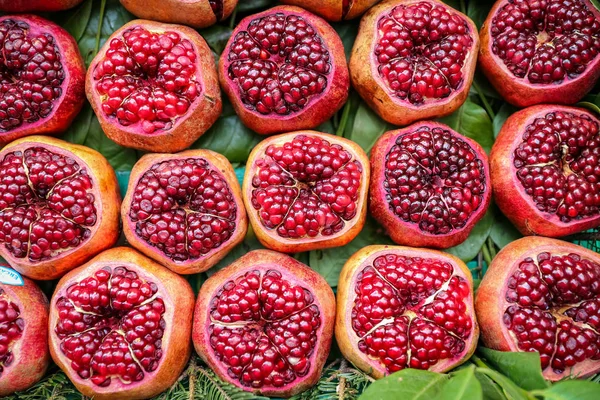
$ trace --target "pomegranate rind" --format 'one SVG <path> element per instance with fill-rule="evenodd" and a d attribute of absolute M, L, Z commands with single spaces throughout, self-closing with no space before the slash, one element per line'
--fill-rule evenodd
<path fill-rule="evenodd" d="M 355 288 L 359 274 L 378 257 L 389 253 L 411 257 L 430 258 L 446 262 L 454 267 L 453 276 L 458 276 L 468 281 L 470 289 L 470 295 L 465 301 L 467 305 L 467 313 L 472 316 L 473 329 L 469 337 L 465 339 L 465 347 L 459 358 L 445 359 L 430 367 L 430 371 L 443 373 L 460 365 L 469 359 L 476 349 L 479 336 L 479 326 L 475 318 L 473 286 L 472 276 L 468 268 L 462 260 L 450 254 L 435 250 L 406 247 L 400 246 L 372 245 L 363 248 L 355 253 L 348 259 L 341 272 L 338 285 L 337 296 L 337 311 L 335 329 L 335 337 L 343 356 L 360 369 L 378 380 L 387 375 L 385 365 L 378 360 L 371 358 L 358 348 L 359 337 L 352 327 L 352 311 L 356 297 Z"/>
<path fill-rule="evenodd" d="M 523 235 L 539 235 L 549 237 L 558 237 L 565 236 L 600 226 L 600 214 L 586 218 L 564 222 L 554 213 L 543 212 L 538 209 L 532 197 L 527 194 L 517 176 L 514 164 L 515 150 L 523 140 L 523 135 L 536 118 L 541 118 L 552 112 L 562 112 L 588 116 L 600 125 L 600 121 L 596 115 L 584 109 L 565 106 L 551 105 L 538 105 L 521 110 L 510 116 L 503 125 L 493 146 L 490 155 L 490 166 L 494 198 L 500 209 Z"/>
<path fill-rule="evenodd" d="M 123 223 L 123 231 L 129 243 L 142 253 L 179 274 L 193 274 L 205 271 L 213 266 L 228 254 L 230 250 L 243 241 L 248 229 L 248 219 L 242 199 L 241 189 L 233 167 L 225 157 L 218 153 L 208 150 L 188 150 L 175 154 L 146 154 L 135 164 L 131 172 L 128 188 L 121 209 L 121 216 Z M 199 258 L 182 261 L 173 260 L 160 250 L 147 242 L 136 234 L 136 224 L 130 218 L 130 211 L 133 194 L 142 176 L 154 165 L 163 162 L 176 159 L 184 160 L 189 158 L 200 158 L 206 160 L 212 169 L 216 171 L 224 178 L 233 196 L 234 201 L 232 205 L 236 207 L 235 229 L 232 235 L 225 243 Z"/>
<path fill-rule="evenodd" d="M 14 342 L 10 349 L 14 356 L 13 362 L 3 370 L 0 376 L 0 396 L 7 396 L 16 391 L 25 390 L 37 382 L 44 376 L 48 366 L 50 358 L 48 347 L 48 300 L 44 294 L 34 282 L 24 277 L 24 286 L 16 286 L 1 284 L 0 288 L 5 291 L 10 301 L 18 306 L 20 313 L 19 317 L 24 320 L 22 336 Z"/>
<path fill-rule="evenodd" d="M 84 0 L 0 0 L 0 11 L 9 12 L 32 12 L 55 11 L 62 11 L 74 7 L 82 2 Z"/>
<path fill-rule="evenodd" d="M 505 300 L 507 285 L 509 279 L 517 269 L 521 261 L 528 257 L 535 259 L 542 252 L 548 252 L 552 254 L 577 254 L 596 263 L 600 263 L 600 255 L 593 251 L 577 245 L 552 238 L 536 237 L 525 237 L 512 242 L 503 248 L 492 261 L 478 288 L 475 303 L 475 309 L 481 329 L 482 340 L 486 347 L 497 350 L 516 352 L 520 351 L 514 336 L 503 323 L 503 316 L 510 303 Z M 600 371 L 600 361 L 587 359 L 583 362 L 577 363 L 575 367 L 567 370 L 561 374 L 557 374 L 550 365 L 542 372 L 545 378 L 554 381 L 570 376 L 581 378 L 592 375 Z M 564 315 L 562 319 L 571 319 Z"/>
<path fill-rule="evenodd" d="M 260 134 L 266 135 L 314 128 L 331 118 L 344 104 L 348 98 L 350 83 L 347 64 L 342 41 L 336 31 L 323 19 L 301 8 L 293 6 L 276 6 L 266 11 L 249 16 L 243 19 L 232 33 L 219 62 L 219 78 L 222 88 L 229 98 L 238 116 L 247 127 Z M 286 15 L 296 15 L 301 17 L 314 28 L 323 41 L 329 53 L 331 64 L 331 70 L 327 75 L 327 87 L 323 93 L 311 97 L 307 105 L 301 110 L 297 112 L 291 112 L 285 116 L 277 114 L 264 115 L 255 110 L 248 109 L 241 99 L 237 84 L 228 77 L 228 69 L 232 62 L 228 59 L 231 47 L 239 31 L 247 31 L 248 26 L 253 20 L 272 15 L 277 13 L 282 13 Z"/>
<path fill-rule="evenodd" d="M 446 125 L 434 122 L 420 122 L 402 129 L 387 132 L 378 139 L 370 153 L 372 178 L 370 183 L 369 208 L 372 215 L 384 228 L 395 243 L 415 247 L 425 247 L 443 249 L 455 246 L 465 241 L 476 224 L 485 214 L 491 201 L 492 191 L 490 172 L 487 155 L 481 146 L 475 141 L 456 132 Z M 396 143 L 397 138 L 407 133 L 417 131 L 420 127 L 439 128 L 448 131 L 454 136 L 467 143 L 482 161 L 485 173 L 486 189 L 480 206 L 470 215 L 466 224 L 461 229 L 454 229 L 450 234 L 431 234 L 420 229 L 417 223 L 404 221 L 390 209 L 388 194 L 385 187 L 386 175 L 386 160 L 389 152 Z"/>
<path fill-rule="evenodd" d="M 360 232 L 365 224 L 367 213 L 367 200 L 369 180 L 371 176 L 368 157 L 362 148 L 353 141 L 332 135 L 315 131 L 298 131 L 271 137 L 262 141 L 254 147 L 248 159 L 242 187 L 243 197 L 250 223 L 255 234 L 262 245 L 273 250 L 286 253 L 292 253 L 343 246 L 353 240 Z M 266 149 L 271 145 L 281 145 L 287 142 L 291 142 L 297 135 L 304 135 L 310 137 L 317 137 L 330 143 L 339 145 L 351 153 L 354 159 L 358 161 L 362 167 L 360 186 L 358 191 L 359 195 L 356 202 L 357 206 L 357 211 L 354 217 L 346 222 L 343 229 L 333 235 L 327 236 L 322 235 L 312 238 L 308 237 L 296 239 L 284 238 L 277 234 L 276 230 L 265 227 L 260 220 L 258 213 L 252 205 L 252 194 L 253 190 L 252 181 L 253 177 L 256 172 L 256 161 L 264 157 Z"/>
<path fill-rule="evenodd" d="M 213 54 L 205 40 L 194 29 L 181 25 L 167 24 L 142 19 L 132 21 L 124 25 L 110 36 L 91 63 L 86 76 L 86 95 L 106 135 L 117 144 L 127 147 L 154 152 L 177 152 L 187 148 L 210 128 L 218 118 L 222 110 L 221 92 L 219 86 Z M 103 111 L 101 97 L 96 88 L 96 81 L 93 76 L 94 71 L 100 62 L 104 59 L 113 39 L 122 37 L 124 32 L 137 27 L 142 28 L 153 33 L 159 33 L 171 31 L 175 32 L 191 42 L 198 58 L 196 76 L 202 89 L 185 114 L 178 117 L 172 128 L 149 134 L 145 134 L 135 127 L 127 127 L 121 124 L 115 117 L 109 116 Z"/>
<path fill-rule="evenodd" d="M 320 16 L 329 21 L 338 21 L 354 19 L 360 16 L 369 8 L 381 0 L 348 0 L 349 4 L 349 10 L 344 10 L 343 4 L 344 0 L 282 0 L 282 3 L 292 5 L 299 6 L 307 10 Z"/>
<path fill-rule="evenodd" d="M 187 25 L 196 28 L 205 28 L 229 17 L 237 5 L 238 0 L 222 0 L 223 6 L 223 11 L 221 17 L 217 17 L 211 7 L 209 0 L 194 0 L 190 1 L 170 0 L 150 0 L 146 1 L 134 0 L 120 0 L 121 4 L 130 12 L 139 18 L 177 24 Z"/>
<path fill-rule="evenodd" d="M 466 15 L 437 0 L 385 0 L 367 11 L 361 20 L 358 35 L 353 47 L 349 64 L 351 80 L 354 88 L 358 91 L 363 100 L 384 120 L 395 125 L 403 126 L 408 125 L 416 121 L 443 117 L 451 114 L 459 108 L 467 99 L 476 68 L 479 43 L 478 31 L 473 21 Z M 387 15 L 396 7 L 400 5 L 408 5 L 425 2 L 435 5 L 441 5 L 462 18 L 468 25 L 473 43 L 463 65 L 462 72 L 464 79 L 462 86 L 455 90 L 447 98 L 416 105 L 404 100 L 397 100 L 392 92 L 380 76 L 377 65 L 373 58 L 378 36 L 378 22 L 383 16 Z"/>
<path fill-rule="evenodd" d="M 66 131 L 81 110 L 85 100 L 85 66 L 76 41 L 66 30 L 50 21 L 35 15 L 26 14 L 18 15 L 0 16 L 0 22 L 8 19 L 17 20 L 25 22 L 38 32 L 47 33 L 53 37 L 60 53 L 62 65 L 65 76 L 61 87 L 63 92 L 57 99 L 53 100 L 53 109 L 49 115 L 33 123 L 24 123 L 15 129 L 0 133 L 0 147 L 16 139 L 32 135 L 59 135 Z M 12 6 L 13 2 L 9 0 L 7 4 Z M 23 1 L 29 5 L 31 2 Z"/>
<path fill-rule="evenodd" d="M 493 19 L 499 10 L 507 4 L 509 0 L 496 1 L 480 31 L 481 44 L 479 58 L 481 68 L 485 75 L 505 101 L 521 108 L 543 103 L 556 104 L 574 104 L 583 98 L 594 86 L 596 82 L 600 77 L 600 57 L 596 57 L 594 61 L 588 64 L 584 73 L 573 79 L 568 79 L 564 84 L 535 84 L 529 83 L 524 79 L 517 78 L 507 67 L 502 59 L 493 53 L 492 48 L 493 41 L 491 32 Z M 600 12 L 590 1 L 584 1 L 596 18 L 600 20 Z"/>
<path fill-rule="evenodd" d="M 336 309 L 333 291 L 323 277 L 304 264 L 287 255 L 268 250 L 254 250 L 243 256 L 228 266 L 211 276 L 202 286 L 198 295 L 194 316 L 192 338 L 196 352 L 211 368 L 221 379 L 249 391 L 272 397 L 289 397 L 302 392 L 315 385 L 319 380 L 330 350 L 333 334 Z M 271 269 L 282 273 L 283 279 L 308 289 L 314 297 L 314 301 L 320 312 L 321 324 L 317 332 L 317 341 L 310 358 L 311 364 L 310 372 L 303 377 L 299 377 L 288 385 L 281 387 L 264 387 L 257 389 L 241 386 L 240 382 L 230 377 L 225 366 L 221 363 L 211 346 L 208 328 L 211 322 L 210 309 L 210 303 L 225 283 L 249 271 L 257 270 L 263 273 Z"/>
<path fill-rule="evenodd" d="M 190 338 L 194 300 L 194 294 L 190 285 L 185 279 L 130 248 L 118 247 L 103 252 L 82 266 L 70 272 L 59 281 L 51 300 L 49 321 L 50 331 L 50 352 L 54 361 L 65 373 L 80 392 L 86 396 L 101 400 L 117 399 L 140 399 L 153 397 L 164 391 L 174 384 L 184 370 L 191 354 L 191 342 Z M 68 288 L 107 266 L 114 267 L 122 266 L 136 273 L 143 280 L 155 283 L 159 288 L 157 294 L 164 302 L 166 311 L 163 315 L 166 325 L 161 341 L 163 354 L 155 371 L 145 373 L 144 379 L 136 383 L 120 384 L 116 378 L 107 387 L 101 387 L 81 378 L 71 367 L 71 362 L 61 350 L 61 341 L 54 329 L 59 320 L 57 300 L 64 296 Z"/>
<path fill-rule="evenodd" d="M 38 280 L 50 280 L 58 278 L 70 270 L 80 265 L 102 251 L 112 247 L 118 240 L 120 228 L 119 214 L 121 199 L 117 178 L 112 167 L 104 156 L 98 152 L 85 146 L 73 144 L 59 139 L 43 136 L 31 136 L 13 141 L 0 151 L 0 159 L 4 159 L 5 154 L 16 151 L 23 151 L 31 147 L 40 146 L 54 152 L 72 158 L 85 168 L 92 179 L 93 187 L 92 191 L 96 200 L 94 204 L 96 208 L 97 220 L 93 226 L 89 227 L 91 234 L 79 247 L 63 252 L 47 260 L 39 262 L 32 262 L 25 258 L 15 258 L 4 246 L 0 246 L 0 255 L 16 270 L 27 277 Z"/>

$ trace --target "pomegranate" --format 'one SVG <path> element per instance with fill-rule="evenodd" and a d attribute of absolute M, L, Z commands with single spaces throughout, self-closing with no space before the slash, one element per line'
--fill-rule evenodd
<path fill-rule="evenodd" d="M 0 396 L 7 396 L 16 391 L 25 390 L 41 379 L 44 375 L 50 359 L 48 348 L 48 300 L 34 282 L 24 277 L 24 286 L 13 286 L 5 284 L 0 284 Z"/>
<path fill-rule="evenodd" d="M 191 274 L 205 271 L 220 260 L 234 247 L 244 239 L 248 224 L 239 184 L 232 166 L 224 156 L 209 150 L 190 150 L 175 154 L 150 154 L 143 156 L 133 168 L 126 196 L 121 211 L 125 236 L 130 244 L 145 254 L 180 274 Z"/>
<path fill-rule="evenodd" d="M 156 152 L 175 152 L 187 148 L 207 130 L 219 117 L 222 107 L 221 98 L 213 54 L 204 39 L 194 30 L 188 27 L 143 20 L 133 20 L 113 33 L 91 63 L 87 76 L 86 93 L 104 131 L 110 139 L 123 146 Z"/>
<path fill-rule="evenodd" d="M 426 369 L 437 372 L 444 372 L 461 364 L 471 356 L 477 344 L 479 333 L 473 305 L 473 281 L 467 266 L 459 259 L 451 255 L 434 250 L 393 246 L 377 246 L 364 247 L 348 259 L 340 275 L 337 296 L 336 339 L 344 356 L 355 365 L 377 379 L 404 368 Z"/>
<path fill-rule="evenodd" d="M 282 0 L 282 3 L 299 6 L 316 14 L 317 14 L 330 21 L 337 21 L 353 19 L 358 17 L 364 13 L 369 8 L 381 0 L 296 0 Z"/>
<path fill-rule="evenodd" d="M 0 0 L 0 11 L 13 13 L 22 12 L 36 12 L 59 11 L 72 8 L 81 3 L 84 0 Z"/>
<path fill-rule="evenodd" d="M 490 157 L 492 182 L 495 200 L 502 211 L 524 235 L 536 235 L 559 237 L 600 226 L 600 122 L 595 115 L 582 109 L 555 105 L 543 105 L 528 108 L 513 114 L 504 124 L 492 149 Z"/>
<path fill-rule="evenodd" d="M 368 185 L 370 173 L 367 155 L 356 143 L 346 139 L 313 131 L 298 131 L 269 138 L 258 144 L 251 153 L 248 160 L 243 185 L 243 195 L 252 227 L 258 239 L 265 247 L 284 252 L 299 252 L 345 245 L 357 236 L 365 222 Z"/>
<path fill-rule="evenodd" d="M 305 390 L 317 383 L 330 350 L 335 314 L 335 299 L 331 289 L 323 277 L 298 261 L 286 255 L 266 250 L 256 250 L 250 252 L 209 278 L 201 287 L 195 310 L 192 337 L 196 351 L 222 379 L 246 390 L 272 397 L 289 397 Z"/>
<path fill-rule="evenodd" d="M 140 18 L 178 24 L 188 25 L 197 28 L 202 28 L 210 26 L 229 17 L 237 5 L 238 0 L 120 0 L 121 4 L 130 12 Z"/>
<path fill-rule="evenodd" d="M 29 136 L 15 141 L 0 150 L 0 254 L 14 269 L 31 278 L 41 280 L 55 279 L 107 248 L 112 247 L 118 239 L 120 198 L 116 176 L 108 161 L 99 153 L 92 149 L 53 138 L 40 136 Z"/>
<path fill-rule="evenodd" d="M 543 103 L 573 104 L 580 100 L 594 85 L 600 74 L 600 13 L 589 0 L 501 0 L 496 2 L 481 30 L 481 42 L 480 63 L 484 73 L 503 98 L 513 104 L 522 107 Z"/>
<path fill-rule="evenodd" d="M 403 129 L 390 131 L 379 138 L 371 152 L 372 179 L 370 185 L 370 210 L 375 219 L 379 221 L 396 243 L 416 247 L 448 248 L 463 243 L 475 225 L 484 215 L 491 201 L 491 183 L 487 157 L 481 146 L 474 141 L 457 133 L 445 125 L 433 122 L 420 122 Z"/>
<path fill-rule="evenodd" d="M 416 121 L 449 115 L 458 109 L 467 98 L 475 71 L 479 40 L 476 27 L 468 17 L 437 0 L 400 0 L 383 2 L 369 10 L 362 19 L 350 61 L 350 72 L 353 85 L 365 101 L 385 120 L 396 125 L 407 125 Z"/>
<path fill-rule="evenodd" d="M 56 135 L 62 133 L 68 128 L 83 106 L 84 100 L 84 80 L 85 68 L 75 40 L 62 28 L 50 21 L 34 15 L 7 15 L 0 18 L 0 147 L 18 138 L 34 134 Z M 5 2 L 0 0 L 0 10 Z M 13 6 L 13 0 L 7 1 Z"/>
<path fill-rule="evenodd" d="M 120 247 L 105 251 L 86 264 L 70 272 L 60 280 L 52 298 L 50 308 L 50 351 L 53 359 L 66 374 L 80 392 L 95 399 L 143 399 L 152 397 L 166 390 L 180 377 L 191 353 L 191 332 L 194 295 L 190 285 L 185 279 L 129 248 Z"/>
<path fill-rule="evenodd" d="M 243 19 L 234 31 L 220 59 L 219 76 L 222 86 L 243 123 L 260 134 L 272 134 L 314 128 L 327 120 L 340 109 L 348 97 L 349 79 L 343 45 L 335 30 L 322 19 L 298 7 L 290 6 L 279 6 Z"/>
<path fill-rule="evenodd" d="M 527 351 L 539 353 L 544 377 L 551 380 L 558 380 L 568 376 L 583 377 L 600 372 L 600 255 L 580 246 L 554 239 L 538 237 L 525 237 L 509 244 L 500 251 L 489 267 L 478 289 L 475 306 L 484 344 L 490 348 L 503 351 Z"/>

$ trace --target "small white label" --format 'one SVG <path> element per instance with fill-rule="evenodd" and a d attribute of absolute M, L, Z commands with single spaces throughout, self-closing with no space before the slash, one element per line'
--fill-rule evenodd
<path fill-rule="evenodd" d="M 22 277 L 18 272 L 11 268 L 6 266 L 0 266 L 0 283 L 15 286 L 24 286 L 24 281 Z"/>

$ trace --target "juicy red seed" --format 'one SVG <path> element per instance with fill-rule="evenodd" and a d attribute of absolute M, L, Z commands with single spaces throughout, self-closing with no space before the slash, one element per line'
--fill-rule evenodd
<path fill-rule="evenodd" d="M 463 228 L 471 217 L 481 206 L 488 184 L 485 179 L 484 163 L 470 145 L 446 129 L 422 127 L 417 130 L 401 135 L 385 157 L 385 189 L 389 196 L 389 207 L 398 217 L 407 222 L 415 224 L 424 232 L 439 235 L 446 234 Z"/>
<path fill-rule="evenodd" d="M 374 50 L 379 73 L 389 89 L 400 99 L 416 105 L 445 98 L 461 87 L 464 81 L 463 72 L 463 65 L 473 46 L 472 33 L 466 20 L 443 5 L 435 5 L 428 2 L 420 2 L 409 5 L 400 5 L 392 9 L 389 14 L 382 16 L 378 23 L 378 40 Z"/>
<path fill-rule="evenodd" d="M 410 356 L 408 355 L 409 347 L 408 327 L 410 323 L 408 317 L 399 317 L 392 323 L 377 327 L 374 331 L 368 334 L 361 339 L 358 344 L 359 349 L 366 354 L 381 361 L 385 365 L 387 372 L 392 373 L 407 368 Z"/>
<path fill-rule="evenodd" d="M 173 260 L 181 261 L 200 258 L 229 240 L 236 228 L 235 220 L 237 215 L 233 194 L 226 180 L 207 160 L 199 158 L 176 159 L 154 164 L 150 169 L 143 174 L 134 190 L 130 207 L 129 217 L 136 225 L 136 234 Z"/>
<path fill-rule="evenodd" d="M 552 360 L 551 366 L 556 373 L 562 373 L 567 369 L 576 365 L 578 363 L 590 359 L 596 360 L 600 358 L 600 335 L 590 329 L 583 329 L 577 326 L 570 321 L 560 321 L 557 337 L 557 341 L 556 352 Z"/>
<path fill-rule="evenodd" d="M 535 119 L 525 130 L 521 141 L 514 151 L 514 165 L 517 169 L 516 174 L 526 193 L 533 200 L 540 212 L 556 214 L 564 223 L 594 217 L 600 214 L 600 149 L 599 122 L 584 114 L 578 115 L 572 113 L 556 111 Z"/>
<path fill-rule="evenodd" d="M 570 317 L 576 322 L 581 322 L 587 324 L 593 328 L 597 331 L 600 331 L 600 299 L 593 299 L 595 300 L 586 301 L 582 303 L 578 306 L 567 310 L 564 314 Z"/>
<path fill-rule="evenodd" d="M 156 369 L 162 357 L 162 339 L 165 328 L 164 314 L 166 310 L 165 305 L 159 294 L 157 285 L 153 282 L 144 280 L 135 272 L 125 267 L 105 268 L 97 271 L 92 275 L 70 286 L 57 301 L 58 320 L 55 331 L 61 342 L 61 350 L 71 362 L 71 366 L 82 379 L 89 379 L 97 386 L 108 386 L 114 378 L 118 377 L 123 382 L 128 383 L 142 380 L 145 374 Z"/>
<path fill-rule="evenodd" d="M 313 294 L 306 288 L 297 285 L 283 277 L 280 272 L 273 270 L 260 271 L 252 270 L 224 284 L 217 295 L 211 301 L 210 306 L 211 324 L 209 329 L 211 346 L 222 362 L 227 366 L 229 375 L 246 387 L 261 388 L 266 386 L 281 387 L 299 377 L 305 376 L 310 370 L 314 351 L 317 341 L 317 333 L 321 325 L 321 318 L 318 306 L 314 302 Z"/>
<path fill-rule="evenodd" d="M 251 21 L 245 30 L 238 31 L 230 48 L 228 58 L 231 62 L 228 69 L 229 77 L 238 88 L 242 100 L 248 107 L 266 115 L 273 113 L 285 115 L 300 111 L 310 103 L 312 99 L 324 92 L 328 84 L 327 77 L 331 71 L 330 56 L 327 47 L 313 26 L 300 16 L 277 13 Z"/>
<path fill-rule="evenodd" d="M 65 73 L 62 65 L 61 54 L 53 36 L 47 33 L 40 33 L 37 28 L 32 30 L 28 23 L 14 19 L 5 19 L 0 24 L 0 45 L 2 57 L 0 61 L 0 132 L 10 131 L 28 123 L 34 123 L 49 116 L 54 108 L 54 103 L 62 94 L 62 85 L 65 77 Z"/>
<path fill-rule="evenodd" d="M 588 64 L 596 58 L 600 49 L 600 22 L 584 0 L 559 0 L 551 1 L 525 0 L 518 2 L 509 1 L 497 11 L 491 24 L 492 44 L 492 51 L 500 58 L 515 77 L 525 79 L 534 84 L 542 84 L 559 83 L 576 78 L 586 70 Z"/>
<path fill-rule="evenodd" d="M 20 310 L 16 304 L 12 302 L 4 290 L 0 289 L 0 378 L 5 368 L 9 367 L 12 363 L 14 359 L 12 348 L 21 337 L 25 324 L 22 318 L 19 318 L 20 314 Z"/>
<path fill-rule="evenodd" d="M 428 369 L 441 360 L 455 357 L 463 352 L 465 344 L 462 340 L 451 335 L 445 330 L 439 326 L 431 322 L 421 319 L 413 320 L 409 329 L 409 336 L 411 355 L 409 363 L 409 368 Z"/>

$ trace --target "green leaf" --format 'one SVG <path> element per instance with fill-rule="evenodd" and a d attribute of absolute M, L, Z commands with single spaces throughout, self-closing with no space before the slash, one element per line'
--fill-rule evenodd
<path fill-rule="evenodd" d="M 348 139 L 352 140 L 357 143 L 368 153 L 371 149 L 377 140 L 382 134 L 391 129 L 391 125 L 386 122 L 377 115 L 374 111 L 369 108 L 367 104 L 361 101 L 356 112 L 349 134 L 345 135 Z"/>
<path fill-rule="evenodd" d="M 467 8 L 467 14 L 475 23 L 478 28 L 480 28 L 487 17 L 491 8 L 494 4 L 496 0 L 478 0 L 476 1 L 469 1 Z"/>
<path fill-rule="evenodd" d="M 500 108 L 495 117 L 493 121 L 494 138 L 497 138 L 498 135 L 507 118 L 519 109 L 513 106 L 508 103 L 504 103 Z"/>
<path fill-rule="evenodd" d="M 482 347 L 477 350 L 486 360 L 488 364 L 509 378 L 520 387 L 526 390 L 546 389 L 550 384 L 543 378 L 542 374 L 540 358 L 538 353 L 528 352 L 505 352 L 497 351 Z"/>
<path fill-rule="evenodd" d="M 596 400 L 600 399 L 600 384 L 583 380 L 568 380 L 559 382 L 544 390 L 539 390 L 532 392 L 535 396 L 542 397 L 547 400 Z"/>
<path fill-rule="evenodd" d="M 477 371 L 487 376 L 497 384 L 502 390 L 507 399 L 512 400 L 530 400 L 531 398 L 527 392 L 517 386 L 516 384 L 506 377 L 498 372 L 487 368 L 478 368 Z"/>
<path fill-rule="evenodd" d="M 443 388 L 442 394 L 439 396 L 439 400 L 481 400 L 483 397 L 482 388 L 479 382 L 474 375 L 475 367 L 472 365 L 462 369 L 452 374 L 450 379 Z"/>
<path fill-rule="evenodd" d="M 80 5 L 80 6 L 68 11 L 60 16 L 59 20 L 57 22 L 64 28 L 74 37 L 76 41 L 79 41 L 82 37 L 90 20 L 92 14 L 93 0 L 87 0 Z"/>
<path fill-rule="evenodd" d="M 240 1 L 237 7 L 237 11 L 242 12 L 247 12 L 251 11 L 254 12 L 259 9 L 266 8 L 274 4 L 276 0 L 254 0 L 250 1 Z"/>
<path fill-rule="evenodd" d="M 242 256 L 249 252 L 253 250 L 265 248 L 261 245 L 253 231 L 251 225 L 249 225 L 247 234 L 243 241 L 239 245 L 235 247 L 218 263 L 206 272 L 209 277 L 221 269 L 227 266 Z"/>
<path fill-rule="evenodd" d="M 506 217 L 498 210 L 495 214 L 495 220 L 490 233 L 490 237 L 494 243 L 500 248 L 504 247 L 510 243 L 522 237 L 522 235 Z"/>
<path fill-rule="evenodd" d="M 479 143 L 488 154 L 494 142 L 492 121 L 484 108 L 471 100 L 467 100 L 457 111 L 449 116 L 440 119 L 441 122 L 446 124 L 459 133 L 472 139 Z"/>
<path fill-rule="evenodd" d="M 490 378 L 486 375 L 476 370 L 475 375 L 481 386 L 483 394 L 484 399 L 489 400 L 506 400 L 507 398 L 501 388 Z"/>
<path fill-rule="evenodd" d="M 358 31 L 359 24 L 350 22 L 333 23 L 332 25 L 340 37 L 342 41 L 346 56 L 347 59 L 349 60 L 351 53 Z"/>
<path fill-rule="evenodd" d="M 473 260 L 478 254 L 486 240 L 488 238 L 492 228 L 494 220 L 494 215 L 492 210 L 488 210 L 480 221 L 476 224 L 466 240 L 462 243 L 452 248 L 446 249 L 447 252 L 456 256 L 466 262 Z"/>
<path fill-rule="evenodd" d="M 218 55 L 222 53 L 230 36 L 231 36 L 232 30 L 228 27 L 221 25 L 214 25 L 210 27 L 199 31 L 208 44 L 211 49 Z"/>
<path fill-rule="evenodd" d="M 388 376 L 375 382 L 368 387 L 358 400 L 399 400 L 426 400 L 437 399 L 448 380 L 449 376 L 424 370 L 404 369 Z"/>

